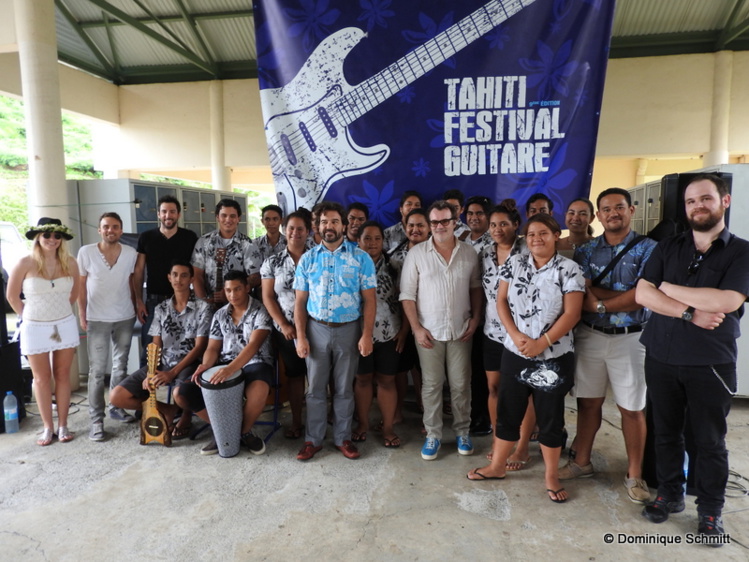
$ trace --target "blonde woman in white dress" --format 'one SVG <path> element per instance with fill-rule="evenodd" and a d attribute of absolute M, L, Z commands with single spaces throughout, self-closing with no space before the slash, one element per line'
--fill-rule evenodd
<path fill-rule="evenodd" d="M 44 428 L 37 440 L 38 445 L 47 446 L 57 437 L 60 442 L 70 442 L 74 436 L 68 429 L 67 421 L 71 392 L 69 375 L 76 347 L 79 343 L 79 334 L 72 306 L 77 297 L 79 286 L 79 272 L 76 260 L 69 254 L 66 241 L 73 238 L 72 231 L 57 218 L 42 217 L 36 227 L 30 227 L 25 236 L 35 242 L 31 254 L 20 261 L 10 274 L 6 299 L 22 320 L 20 331 L 21 353 L 27 356 L 33 375 L 36 399 Z M 55 395 L 58 417 L 58 429 L 55 435 L 52 408 L 52 378 L 55 382 Z"/>

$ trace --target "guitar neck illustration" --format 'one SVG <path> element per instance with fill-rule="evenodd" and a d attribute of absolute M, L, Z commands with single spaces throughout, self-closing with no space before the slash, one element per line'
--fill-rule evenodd
<path fill-rule="evenodd" d="M 493 0 L 407 54 L 370 78 L 355 86 L 348 84 L 343 75 L 343 59 L 367 35 L 358 28 L 345 28 L 331 35 L 321 42 L 292 81 L 280 88 L 260 90 L 263 113 L 268 118 L 265 125 L 270 160 L 280 204 L 288 213 L 302 206 L 310 209 L 323 198 L 332 184 L 341 178 L 366 173 L 381 165 L 389 157 L 390 148 L 383 144 L 367 147 L 357 146 L 346 127 L 535 1 L 531 0 Z"/>

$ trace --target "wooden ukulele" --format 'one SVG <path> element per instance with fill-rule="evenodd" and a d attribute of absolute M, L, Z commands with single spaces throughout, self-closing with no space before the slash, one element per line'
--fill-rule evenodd
<path fill-rule="evenodd" d="M 223 287 L 224 283 L 223 278 L 223 270 L 225 263 L 227 253 L 226 248 L 217 248 L 215 253 L 216 273 L 216 284 L 213 292 L 219 291 L 223 291 Z M 219 304 L 216 304 L 216 307 L 219 307 Z"/>
<path fill-rule="evenodd" d="M 156 372 L 157 366 L 159 362 L 161 352 L 161 348 L 154 343 L 150 343 L 147 347 L 147 363 L 148 367 L 147 374 L 148 385 L 150 390 L 150 396 L 143 404 L 143 413 L 141 422 L 140 445 L 146 445 L 150 443 L 158 443 L 168 447 L 171 446 L 171 435 L 168 424 L 162 413 L 158 410 L 156 396 L 156 390 L 151 381 Z"/>

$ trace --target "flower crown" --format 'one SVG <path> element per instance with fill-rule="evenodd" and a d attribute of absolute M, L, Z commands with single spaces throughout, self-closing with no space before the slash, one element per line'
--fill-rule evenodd
<path fill-rule="evenodd" d="M 35 226 L 29 226 L 28 231 L 35 234 L 47 232 L 58 232 L 73 239 L 74 235 L 71 229 L 64 225 L 50 224 L 45 225 Z"/>

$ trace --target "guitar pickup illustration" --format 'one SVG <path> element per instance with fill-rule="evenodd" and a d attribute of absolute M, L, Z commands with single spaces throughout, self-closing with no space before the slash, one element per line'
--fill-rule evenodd
<path fill-rule="evenodd" d="M 316 152 L 317 146 L 304 121 L 299 123 L 299 128 L 301 132 L 311 151 Z"/>
<path fill-rule="evenodd" d="M 318 114 L 330 137 L 335 138 L 338 136 L 337 130 L 329 114 L 325 108 L 321 107 L 317 109 Z"/>

